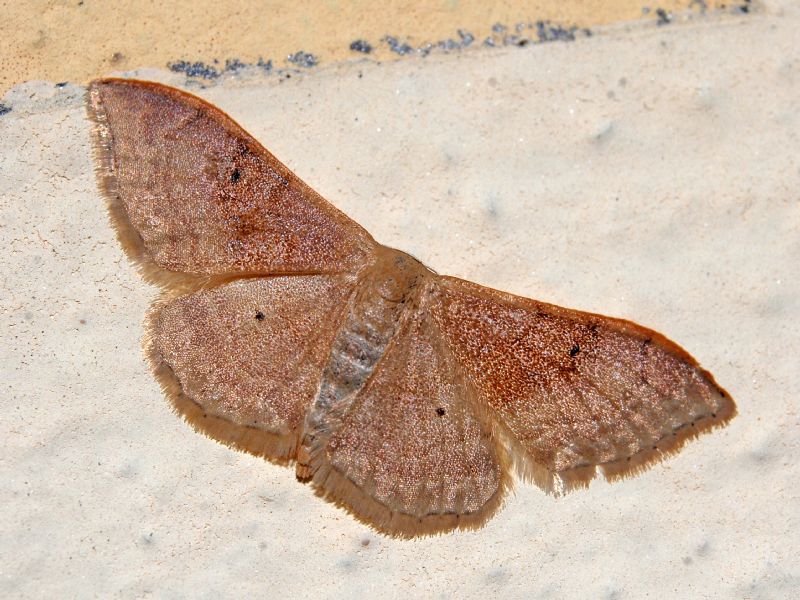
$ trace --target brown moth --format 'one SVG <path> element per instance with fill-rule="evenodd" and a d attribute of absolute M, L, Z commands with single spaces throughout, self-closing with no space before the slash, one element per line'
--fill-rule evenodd
<path fill-rule="evenodd" d="M 498 509 L 514 473 L 554 492 L 586 484 L 600 470 L 608 480 L 632 474 L 678 450 L 686 440 L 730 420 L 737 412 L 733 400 L 688 353 L 660 334 L 627 321 L 554 306 L 434 273 L 408 254 L 383 246 L 299 179 L 223 112 L 195 96 L 157 83 L 107 78 L 90 84 L 87 103 L 94 130 L 99 179 L 121 242 L 147 279 L 165 290 L 148 315 L 146 343 L 151 366 L 176 409 L 198 430 L 226 444 L 282 464 L 295 463 L 297 477 L 380 532 L 404 537 L 480 526 Z"/>

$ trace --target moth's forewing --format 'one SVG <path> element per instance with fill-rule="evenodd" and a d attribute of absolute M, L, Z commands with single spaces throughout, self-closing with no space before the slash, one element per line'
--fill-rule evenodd
<path fill-rule="evenodd" d="M 242 279 L 210 289 L 206 289 L 157 305 L 149 318 L 150 359 L 176 407 L 197 429 L 220 441 L 277 461 L 294 459 L 306 411 L 315 396 L 323 368 L 327 364 L 331 346 L 355 283 L 354 277 L 318 275 Z"/>
<path fill-rule="evenodd" d="M 148 266 L 151 262 L 166 271 L 204 275 L 341 272 L 357 270 L 369 260 L 374 244 L 369 234 L 313 191 L 223 112 L 193 95 L 155 83 L 121 79 L 104 79 L 91 83 L 88 94 L 88 111 L 96 125 L 94 135 L 99 164 L 98 175 L 107 196 L 122 241 L 133 257 Z"/>
<path fill-rule="evenodd" d="M 729 396 L 687 352 L 657 333 L 627 321 L 567 309 L 504 293 L 454 278 L 442 277 L 431 311 L 448 346 L 466 375 L 477 385 L 482 402 L 493 411 L 515 447 L 515 459 L 522 472 L 546 487 L 553 487 L 556 474 L 565 484 L 582 483 L 594 477 L 596 467 L 602 465 L 606 477 L 625 476 L 679 448 L 684 441 L 707 429 L 724 424 L 735 414 L 735 405 Z"/>

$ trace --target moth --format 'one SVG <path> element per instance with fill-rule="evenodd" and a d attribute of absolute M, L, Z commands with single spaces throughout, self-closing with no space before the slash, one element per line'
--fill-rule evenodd
<path fill-rule="evenodd" d="M 660 334 L 632 322 L 558 307 L 435 273 L 409 254 L 382 245 L 298 178 L 222 111 L 193 95 L 155 82 L 105 78 L 89 84 L 87 110 L 93 122 L 97 175 L 120 241 L 145 278 L 164 289 L 147 316 L 145 344 L 151 366 L 176 410 L 198 430 L 223 443 L 281 464 L 295 464 L 296 477 L 380 532 L 403 537 L 481 526 L 499 507 L 515 475 L 556 493 L 585 485 L 600 472 L 610 480 L 634 474 L 679 449 L 685 441 L 728 421 L 737 413 L 733 400 L 687 352 Z"/>

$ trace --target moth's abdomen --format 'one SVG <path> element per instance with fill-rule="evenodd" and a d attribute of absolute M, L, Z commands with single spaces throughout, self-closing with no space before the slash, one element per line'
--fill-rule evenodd
<path fill-rule="evenodd" d="M 411 257 L 395 250 L 387 249 L 386 253 L 365 274 L 351 301 L 348 314 L 334 340 L 328 362 L 324 370 L 318 393 L 307 413 L 305 428 L 297 463 L 297 477 L 305 480 L 313 474 L 312 459 L 315 453 L 324 448 L 325 442 L 347 412 L 357 394 L 366 384 L 396 332 L 405 312 L 414 304 L 419 282 L 428 270 Z"/>

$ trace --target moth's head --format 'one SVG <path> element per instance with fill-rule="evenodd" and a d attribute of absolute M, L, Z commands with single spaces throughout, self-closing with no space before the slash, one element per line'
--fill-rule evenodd
<path fill-rule="evenodd" d="M 384 248 L 379 257 L 374 267 L 375 283 L 379 294 L 386 300 L 392 302 L 403 302 L 412 294 L 422 280 L 430 274 L 430 270 L 412 256 L 399 250 Z"/>

